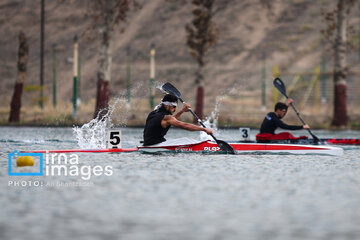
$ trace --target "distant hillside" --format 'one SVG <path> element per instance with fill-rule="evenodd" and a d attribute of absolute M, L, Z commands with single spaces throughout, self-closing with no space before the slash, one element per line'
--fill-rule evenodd
<path fill-rule="evenodd" d="M 312 72 L 315 66 L 321 64 L 321 56 L 326 50 L 321 40 L 320 31 L 325 25 L 321 12 L 333 8 L 336 0 L 321 0 L 317 1 L 307 0 L 275 1 L 273 9 L 268 10 L 257 0 L 235 1 L 228 8 L 217 14 L 214 20 L 220 30 L 220 40 L 208 51 L 206 70 L 206 97 L 212 99 L 218 95 L 228 94 L 235 96 L 244 91 L 260 90 L 261 85 L 262 69 L 264 65 L 263 56 L 266 56 L 267 92 L 271 92 L 272 68 L 275 64 L 280 67 L 280 72 Z M 126 47 L 131 46 L 133 96 L 138 98 L 148 96 L 149 76 L 149 53 L 151 42 L 156 44 L 156 81 L 160 83 L 170 81 L 182 91 L 187 99 L 194 99 L 195 94 L 193 73 L 196 68 L 196 62 L 189 54 L 185 42 L 185 24 L 191 21 L 191 4 L 185 1 L 143 0 L 141 9 L 131 13 L 123 34 L 118 33 L 113 50 L 113 60 L 111 90 L 112 96 L 119 96 L 125 93 L 126 85 Z M 52 73 L 52 44 L 57 43 L 57 76 L 59 101 L 70 102 L 72 97 L 72 68 L 73 38 L 75 34 L 80 34 L 81 67 L 81 97 L 85 101 L 95 98 L 98 42 L 89 40 L 90 35 L 82 35 L 89 25 L 90 20 L 86 16 L 88 0 L 74 1 L 68 0 L 62 1 L 46 0 L 45 49 L 45 78 L 48 101 L 51 101 Z M 40 1 L 4 0 L 0 2 L 0 46 L 1 50 L 0 63 L 1 84 L 0 89 L 1 99 L 5 106 L 9 104 L 17 72 L 18 35 L 21 30 L 28 36 L 30 52 L 26 77 L 26 85 L 39 84 L 40 46 Z M 350 70 L 358 70 L 360 66 L 359 61 L 358 50 L 350 49 L 348 60 Z M 358 29 L 360 12 L 357 6 L 351 13 L 350 22 Z M 326 54 L 326 69 L 331 72 L 333 63 L 331 52 Z M 34 104 L 34 94 L 24 93 L 25 104 Z M 287 80 L 291 80 L 289 75 Z"/>

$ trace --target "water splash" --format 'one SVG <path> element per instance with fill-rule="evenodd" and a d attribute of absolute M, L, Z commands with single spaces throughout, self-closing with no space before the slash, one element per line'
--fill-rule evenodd
<path fill-rule="evenodd" d="M 107 132 L 113 125 L 111 121 L 111 117 L 115 109 L 117 104 L 122 100 L 120 99 L 115 99 L 115 102 L 109 106 L 108 111 L 104 116 L 100 118 L 99 115 L 88 123 L 87 123 L 80 127 L 74 127 L 73 132 L 80 148 L 85 149 L 99 149 L 106 148 L 106 144 Z"/>
<path fill-rule="evenodd" d="M 215 108 L 211 113 L 209 117 L 205 118 L 204 124 L 208 127 L 213 129 L 214 133 L 215 137 L 216 136 L 220 135 L 218 128 L 218 120 L 220 109 L 221 103 L 225 98 L 230 96 L 233 95 L 239 95 L 239 92 L 241 92 L 241 90 L 245 88 L 245 87 L 244 83 L 236 83 L 231 86 L 225 89 L 221 94 L 216 97 L 216 101 Z M 206 140 L 208 139 L 213 140 L 212 137 L 208 135 L 204 132 L 200 132 L 200 139 L 202 140 Z"/>
<path fill-rule="evenodd" d="M 114 99 L 114 103 L 110 104 L 109 105 L 107 114 L 100 119 L 98 114 L 98 117 L 94 119 L 80 127 L 73 127 L 73 133 L 77 141 L 79 147 L 83 149 L 99 149 L 106 148 L 107 142 L 107 133 L 110 128 L 114 126 L 111 119 L 115 119 L 116 126 L 122 127 L 126 127 L 132 107 L 138 107 L 131 104 L 127 101 L 127 90 L 123 90 L 118 93 L 118 97 Z M 133 97 L 138 95 L 143 96 L 144 94 L 141 90 L 144 90 L 143 84 L 137 83 L 132 86 L 131 91 L 131 96 Z M 156 86 L 161 86 L 161 83 L 156 82 Z"/>
<path fill-rule="evenodd" d="M 163 92 L 163 93 L 167 93 L 163 91 L 162 86 L 165 84 L 162 82 L 156 81 L 155 84 L 155 88 L 156 88 Z"/>
<path fill-rule="evenodd" d="M 214 133 L 214 135 L 217 135 L 218 129 L 217 124 L 218 126 L 218 120 L 221 103 L 221 101 L 226 97 L 223 95 L 221 96 L 217 96 L 216 99 L 215 109 L 211 112 L 210 116 L 206 117 L 204 123 L 206 127 L 213 129 Z M 200 132 L 200 139 L 203 140 L 213 140 L 212 137 L 204 132 Z"/>

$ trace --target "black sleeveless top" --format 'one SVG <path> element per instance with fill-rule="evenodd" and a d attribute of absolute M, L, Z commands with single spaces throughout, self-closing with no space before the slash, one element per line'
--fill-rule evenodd
<path fill-rule="evenodd" d="M 157 144 L 166 141 L 164 137 L 169 129 L 171 127 L 164 128 L 161 126 L 161 122 L 165 115 L 169 115 L 169 111 L 168 113 L 162 106 L 159 110 L 152 111 L 148 116 L 146 120 L 146 122 L 143 134 L 144 140 L 143 146 L 145 146 Z"/>
<path fill-rule="evenodd" d="M 303 128 L 302 126 L 290 125 L 285 124 L 285 123 L 278 118 L 274 112 L 271 112 L 267 114 L 264 119 L 260 129 L 260 133 L 266 133 L 275 134 L 275 132 L 276 128 L 281 127 L 279 128 L 290 130 L 299 130 Z"/>

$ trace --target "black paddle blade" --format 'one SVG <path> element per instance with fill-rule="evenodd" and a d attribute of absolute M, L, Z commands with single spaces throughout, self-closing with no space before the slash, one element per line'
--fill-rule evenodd
<path fill-rule="evenodd" d="M 310 134 L 313 138 L 315 142 L 320 142 L 320 139 L 312 133 L 310 129 L 309 128 L 309 132 Z"/>
<path fill-rule="evenodd" d="M 285 85 L 280 78 L 275 78 L 273 82 L 273 84 L 287 99 L 288 97 L 286 93 L 286 89 Z"/>
<path fill-rule="evenodd" d="M 161 88 L 164 92 L 166 92 L 175 96 L 178 98 L 181 98 L 181 94 L 172 84 L 167 82 L 166 84 L 165 82 L 164 86 L 163 84 Z"/>
<path fill-rule="evenodd" d="M 216 140 L 216 142 L 222 151 L 223 151 L 230 154 L 235 154 L 235 151 L 232 146 L 227 143 L 227 142 L 220 140 Z"/>

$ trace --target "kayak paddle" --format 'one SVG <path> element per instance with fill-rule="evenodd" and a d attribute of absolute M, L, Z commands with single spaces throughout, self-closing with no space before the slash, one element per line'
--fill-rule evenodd
<path fill-rule="evenodd" d="M 274 86 L 288 99 L 289 98 L 286 92 L 286 88 L 285 85 L 280 78 L 275 78 L 273 82 Z M 305 121 L 301 118 L 300 114 L 297 110 L 294 104 L 292 102 L 291 105 L 294 110 L 301 121 L 304 125 L 306 125 Z M 319 142 L 320 140 L 319 138 L 312 133 L 310 129 L 307 129 L 310 135 L 313 137 L 314 141 Z"/>
<path fill-rule="evenodd" d="M 181 96 L 180 92 L 171 84 L 170 83 L 166 83 L 160 88 L 165 92 L 166 92 L 175 96 L 183 103 L 185 103 Z M 235 154 L 235 150 L 229 144 L 224 141 L 216 139 L 214 135 L 212 134 L 210 134 L 211 136 L 215 141 L 218 145 L 222 151 L 232 154 Z M 189 110 L 191 113 L 198 121 L 205 129 L 206 127 L 205 125 L 198 116 L 190 109 Z"/>

